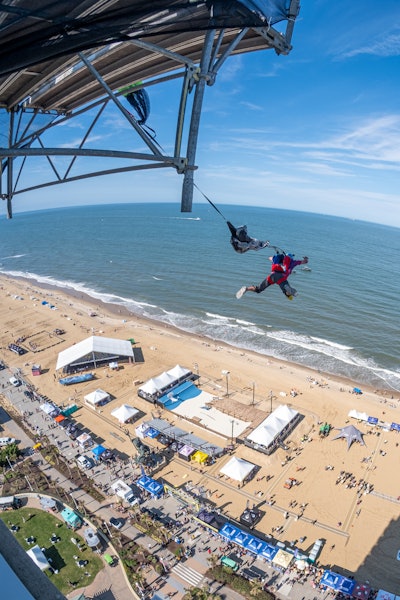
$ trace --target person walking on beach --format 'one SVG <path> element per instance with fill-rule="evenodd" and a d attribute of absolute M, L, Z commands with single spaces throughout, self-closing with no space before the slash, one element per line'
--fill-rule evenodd
<path fill-rule="evenodd" d="M 288 279 L 294 268 L 299 265 L 308 263 L 308 257 L 304 256 L 302 260 L 295 260 L 293 254 L 288 254 L 278 253 L 269 259 L 272 261 L 271 273 L 257 286 L 253 285 L 249 286 L 244 286 L 236 293 L 236 297 L 239 299 L 248 291 L 259 293 L 263 292 L 268 287 L 277 283 L 285 296 L 291 301 L 297 293 L 297 291 L 289 285 Z"/>

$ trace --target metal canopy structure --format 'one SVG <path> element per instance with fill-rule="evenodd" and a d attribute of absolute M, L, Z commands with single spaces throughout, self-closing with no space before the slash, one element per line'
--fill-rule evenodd
<path fill-rule="evenodd" d="M 278 54 L 287 55 L 290 51 L 294 23 L 299 10 L 299 0 L 157 0 L 153 1 L 121 0 L 4 0 L 0 2 L 0 117 L 3 125 L 0 134 L 0 195 L 7 203 L 7 216 L 12 218 L 12 200 L 14 196 L 36 189 L 100 175 L 155 168 L 172 167 L 183 176 L 181 211 L 190 213 L 192 205 L 196 149 L 205 86 L 214 84 L 219 71 L 229 56 L 259 50 L 273 49 Z M 144 124 L 125 108 L 123 96 L 175 79 L 180 84 L 180 100 L 177 112 L 173 156 L 166 155 Z M 141 153 L 112 148 L 87 148 L 87 140 L 108 104 L 115 105 L 129 124 L 146 152 Z M 90 112 L 90 121 L 78 147 L 47 147 L 44 138 L 48 131 Z M 21 175 L 30 157 L 46 157 L 54 176 L 51 180 L 21 186 Z M 119 159 L 119 166 L 108 169 L 89 170 L 74 175 L 75 161 L 95 158 Z M 62 174 L 54 161 L 57 156 L 70 157 L 68 168 Z M 285 30 L 282 34 L 273 26 L 283 22 Z M 184 141 L 183 130 L 188 132 Z"/>

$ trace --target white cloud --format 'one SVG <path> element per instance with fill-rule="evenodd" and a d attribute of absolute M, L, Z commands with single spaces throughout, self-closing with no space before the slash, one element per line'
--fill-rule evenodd
<path fill-rule="evenodd" d="M 372 40 L 371 43 L 345 52 L 340 55 L 341 59 L 350 58 L 360 55 L 372 55 L 382 57 L 391 57 L 400 55 L 400 33 L 392 34 L 378 40 Z"/>

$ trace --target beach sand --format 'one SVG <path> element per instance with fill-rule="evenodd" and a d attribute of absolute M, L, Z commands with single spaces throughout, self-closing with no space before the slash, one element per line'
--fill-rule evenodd
<path fill-rule="evenodd" d="M 11 370 L 19 369 L 38 391 L 61 406 L 76 402 L 80 407 L 75 418 L 105 441 L 105 445 L 129 455 L 135 454 L 132 444 L 109 413 L 123 403 L 131 405 L 143 412 L 139 422 L 150 419 L 154 406 L 137 397 L 137 387 L 143 382 L 179 364 L 199 374 L 201 388 L 214 396 L 214 405 L 235 418 L 251 422 L 250 431 L 280 404 L 287 404 L 301 413 L 304 417 L 287 439 L 288 451 L 279 448 L 273 455 L 267 456 L 241 444 L 236 445 L 235 455 L 256 464 L 260 469 L 252 480 L 239 488 L 237 482 L 219 477 L 219 471 L 231 457 L 224 456 L 208 467 L 201 468 L 176 460 L 157 474 L 178 488 L 189 481 L 208 487 L 210 499 L 228 515 L 237 519 L 246 506 L 256 504 L 265 514 L 256 529 L 284 542 L 305 538 L 300 547 L 307 552 L 319 537 L 325 541 L 319 560 L 320 564 L 392 592 L 400 592 L 399 562 L 395 559 L 400 546 L 400 486 L 398 478 L 399 434 L 358 422 L 347 415 L 354 408 L 389 423 L 400 422 L 399 394 L 363 389 L 363 395 L 352 394 L 352 382 L 336 378 L 179 331 L 159 323 L 137 318 L 122 308 L 101 303 L 82 294 L 49 287 L 40 287 L 32 281 L 1 276 L 0 281 L 0 357 Z M 64 388 L 58 382 L 55 368 L 58 353 L 91 335 L 98 335 L 123 339 L 135 338 L 136 353 L 143 355 L 143 362 L 124 364 L 118 372 L 104 367 L 95 371 L 96 380 Z M 214 431 L 202 429 L 196 424 L 164 410 L 161 417 L 223 448 L 232 441 L 219 435 L 217 425 Z M 327 438 L 320 438 L 318 432 L 321 421 L 338 428 L 352 423 L 364 434 L 365 446 L 355 443 L 348 451 L 345 439 L 333 440 L 338 431 L 333 430 Z M 83 405 L 83 396 L 99 387 L 114 397 L 111 402 L 97 411 Z M 373 493 L 357 495 L 358 488 L 335 482 L 341 471 L 351 473 L 357 482 L 362 479 L 373 486 Z M 23 347 L 32 349 L 20 358 L 6 348 L 20 337 L 26 338 Z M 43 372 L 40 376 L 31 376 L 32 364 L 40 364 Z M 283 485 L 291 476 L 300 482 L 289 490 Z M 66 332 L 61 337 L 51 334 L 56 327 Z M 53 310 L 42 304 L 44 300 L 55 306 Z M 136 423 L 127 426 L 133 436 Z M 282 526 L 284 530 L 278 534 L 272 530 Z M 290 391 L 296 389 L 297 395 L 292 397 Z M 155 439 L 148 442 L 157 448 Z M 228 379 L 221 371 L 229 371 Z"/>

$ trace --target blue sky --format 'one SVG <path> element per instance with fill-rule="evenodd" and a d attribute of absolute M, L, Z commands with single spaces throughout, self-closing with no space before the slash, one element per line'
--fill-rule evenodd
<path fill-rule="evenodd" d="M 381 3 L 374 0 L 304 0 L 294 30 L 292 51 L 289 56 L 278 56 L 271 50 L 233 57 L 226 62 L 213 87 L 206 89 L 198 145 L 196 183 L 216 204 L 256 205 L 308 211 L 376 222 L 400 227 L 399 177 L 400 171 L 400 0 L 386 0 Z M 14 211 L 87 203 L 163 201 L 180 203 L 182 177 L 172 170 L 163 169 L 92 179 L 14 197 Z M 149 88 L 152 109 L 148 123 L 157 133 L 157 140 L 167 153 L 172 153 L 176 110 L 181 86 L 175 82 Z M 114 148 L 116 140 L 136 151 L 145 150 L 120 116 L 110 109 L 100 126 L 95 127 L 88 146 Z M 56 141 L 68 146 L 82 134 L 79 123 L 72 122 L 58 131 Z M 33 181 L 36 173 L 49 168 L 37 162 L 28 174 Z M 205 199 L 195 190 L 194 206 Z"/>

